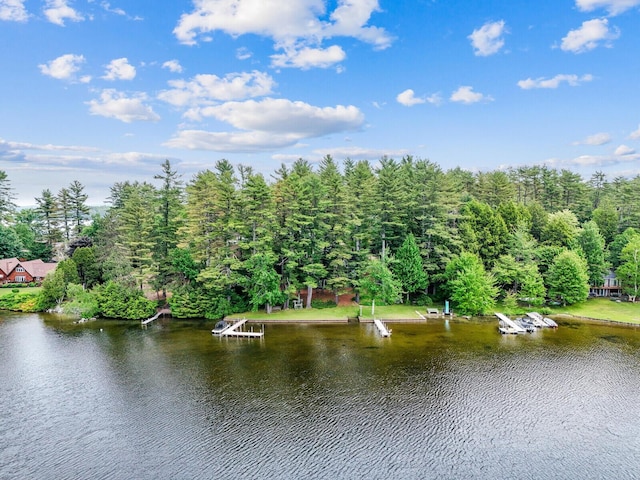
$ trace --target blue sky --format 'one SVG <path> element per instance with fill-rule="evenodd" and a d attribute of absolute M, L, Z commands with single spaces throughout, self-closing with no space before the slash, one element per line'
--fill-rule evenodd
<path fill-rule="evenodd" d="M 398 159 L 405 155 L 429 159 L 446 169 L 458 166 L 474 171 L 538 164 L 575 171 L 587 178 L 598 169 L 610 177 L 640 174 L 640 0 L 472 1 L 417 0 L 413 1 L 365 0 L 198 0 L 192 1 L 0 0 L 0 98 L 0 169 L 8 173 L 18 204 L 29 205 L 47 187 L 55 193 L 74 179 L 84 183 L 91 204 L 101 204 L 115 181 L 151 180 L 168 158 L 186 181 L 220 159 L 251 166 L 267 175 L 300 157 L 315 163 L 328 153 L 341 162 L 344 158 L 376 160 L 385 155 Z"/>

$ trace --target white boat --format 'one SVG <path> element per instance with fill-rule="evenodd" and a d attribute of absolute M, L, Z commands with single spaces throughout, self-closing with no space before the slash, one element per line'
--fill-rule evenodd
<path fill-rule="evenodd" d="M 535 312 L 530 312 L 526 314 L 531 320 L 533 324 L 536 328 L 545 328 L 550 327 L 550 325 L 546 323 L 543 317 L 539 313 Z"/>

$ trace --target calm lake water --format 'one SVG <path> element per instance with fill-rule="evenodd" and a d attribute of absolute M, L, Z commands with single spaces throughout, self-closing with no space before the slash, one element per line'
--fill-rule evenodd
<path fill-rule="evenodd" d="M 427 324 L 393 324 L 392 338 L 379 338 L 372 325 L 267 325 L 264 340 L 222 339 L 210 335 L 211 323 L 161 322 L 143 330 L 138 324 L 97 322 L 72 327 L 45 316 L 0 314 L 0 479 L 188 479 L 239 478 L 414 479 L 439 478 L 534 479 L 639 479 L 640 473 L 640 329 L 588 323 L 562 323 L 557 331 L 547 330 L 524 336 L 500 336 L 495 321 L 462 322 L 434 320 Z"/>

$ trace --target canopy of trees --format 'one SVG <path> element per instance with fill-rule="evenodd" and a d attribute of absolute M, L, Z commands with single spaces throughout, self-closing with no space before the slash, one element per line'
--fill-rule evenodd
<path fill-rule="evenodd" d="M 510 298 L 536 305 L 555 299 L 568 303 L 582 301 L 610 268 L 619 269 L 627 292 L 635 296 L 638 288 L 635 232 L 640 229 L 640 177 L 607 179 L 601 172 L 586 181 L 572 172 L 535 166 L 475 174 L 458 169 L 446 171 L 433 162 L 408 156 L 399 161 L 386 157 L 377 162 L 346 160 L 340 165 L 328 155 L 316 167 L 303 158 L 279 168 L 268 177 L 247 166 L 235 166 L 223 159 L 185 181 L 167 160 L 149 182 L 123 182 L 113 185 L 106 213 L 89 219 L 82 185 L 75 181 L 55 195 L 45 188 L 33 209 L 15 209 L 8 176 L 0 171 L 0 250 L 9 256 L 63 260 L 71 250 L 79 276 L 65 283 L 100 290 L 103 304 L 116 283 L 164 298 L 168 290 L 174 315 L 214 318 L 235 312 L 280 305 L 287 309 L 290 299 L 305 297 L 305 307 L 312 307 L 314 289 L 323 288 L 337 296 L 350 291 L 356 300 L 388 302 L 449 298 L 458 312 L 476 313 L 489 311 L 494 300 Z M 60 299 L 58 289 L 50 299 Z M 69 249 L 80 238 L 77 248 Z"/>

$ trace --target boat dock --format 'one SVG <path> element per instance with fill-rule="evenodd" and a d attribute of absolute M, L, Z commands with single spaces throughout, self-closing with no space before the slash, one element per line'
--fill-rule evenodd
<path fill-rule="evenodd" d="M 166 314 L 170 314 L 170 310 L 168 309 L 161 309 L 153 316 L 145 320 L 141 321 L 141 325 L 145 326 L 157 319 L 162 315 Z"/>
<path fill-rule="evenodd" d="M 247 323 L 247 319 L 242 319 L 223 328 L 218 330 L 212 330 L 212 334 L 220 336 L 229 337 L 261 338 L 264 336 L 264 331 L 257 332 L 249 331 L 244 331 L 240 329 Z"/>
<path fill-rule="evenodd" d="M 543 317 L 542 315 L 537 312 L 528 312 L 526 315 L 537 325 L 535 326 L 553 328 L 557 328 L 558 324 L 553 320 L 547 317 Z"/>
<path fill-rule="evenodd" d="M 386 326 L 380 320 L 376 319 L 374 319 L 374 323 L 380 333 L 381 337 L 387 337 L 391 336 L 391 330 L 388 330 Z"/>
<path fill-rule="evenodd" d="M 504 314 L 495 312 L 495 316 L 498 318 L 501 325 L 499 328 L 499 331 L 504 334 L 520 334 L 527 333 L 526 329 L 516 323 Z"/>

